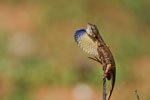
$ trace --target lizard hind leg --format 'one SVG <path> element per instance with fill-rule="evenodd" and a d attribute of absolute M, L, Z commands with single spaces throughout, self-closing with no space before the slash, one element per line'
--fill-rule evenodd
<path fill-rule="evenodd" d="M 105 73 L 103 77 L 103 78 L 107 78 L 109 81 L 111 78 L 111 73 L 110 72 L 111 68 L 111 64 L 108 64 L 106 67 Z"/>

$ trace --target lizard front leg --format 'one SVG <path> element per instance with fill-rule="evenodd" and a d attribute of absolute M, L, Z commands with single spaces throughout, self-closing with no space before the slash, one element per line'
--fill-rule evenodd
<path fill-rule="evenodd" d="M 92 58 L 94 57 L 87 57 L 89 58 L 100 63 L 101 65 L 102 63 L 102 59 L 98 59 L 97 57 Z"/>

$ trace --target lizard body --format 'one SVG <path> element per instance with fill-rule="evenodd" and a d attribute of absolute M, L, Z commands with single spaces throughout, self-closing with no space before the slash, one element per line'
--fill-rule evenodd
<path fill-rule="evenodd" d="M 115 83 L 116 71 L 115 62 L 112 54 L 108 46 L 104 41 L 100 35 L 98 30 L 96 26 L 97 25 L 90 24 L 89 22 L 88 26 L 87 33 L 90 38 L 96 43 L 97 47 L 98 54 L 100 55 L 99 58 L 101 61 L 101 63 L 103 67 L 106 66 L 106 70 L 104 75 L 105 79 L 106 77 L 109 81 L 111 78 L 112 82 L 112 87 L 110 91 L 110 93 L 108 99 L 109 100 L 112 94 L 114 87 Z M 97 59 L 98 61 L 98 58 Z"/>
<path fill-rule="evenodd" d="M 78 46 L 79 46 L 86 52 L 94 56 L 94 59 L 93 57 L 89 57 L 89 58 L 98 62 L 103 66 L 103 71 L 105 66 L 106 68 L 104 75 L 104 78 L 107 78 L 108 80 L 112 80 L 112 85 L 108 99 L 109 100 L 112 94 L 114 87 L 115 83 L 116 71 L 115 62 L 112 54 L 108 46 L 104 41 L 99 33 L 98 29 L 97 29 L 96 25 L 90 24 L 90 23 L 86 26 L 88 26 L 87 29 L 80 29 L 75 32 L 75 41 L 77 42 Z"/>

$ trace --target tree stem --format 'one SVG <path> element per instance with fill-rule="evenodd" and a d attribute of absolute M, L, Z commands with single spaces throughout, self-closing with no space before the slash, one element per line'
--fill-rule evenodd
<path fill-rule="evenodd" d="M 104 76 L 103 81 L 103 100 L 106 100 L 106 78 Z M 104 66 L 104 73 L 105 75 L 106 66 Z"/>

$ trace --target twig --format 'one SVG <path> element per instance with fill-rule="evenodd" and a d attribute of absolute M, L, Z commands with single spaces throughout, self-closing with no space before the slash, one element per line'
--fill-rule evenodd
<path fill-rule="evenodd" d="M 103 81 L 103 100 L 106 100 L 106 78 L 104 76 Z M 105 75 L 106 66 L 104 66 L 104 73 Z"/>
<path fill-rule="evenodd" d="M 136 89 L 135 91 L 134 91 L 134 92 L 137 98 L 137 100 L 140 100 L 139 96 Z"/>
<path fill-rule="evenodd" d="M 106 100 L 106 79 L 107 78 L 103 77 L 103 100 Z M 96 58 L 88 57 L 89 58 L 95 61 L 100 63 L 101 65 L 102 63 L 99 59 L 95 57 Z M 105 75 L 106 65 L 104 65 L 104 70 L 103 68 L 104 71 L 104 73 Z"/>

